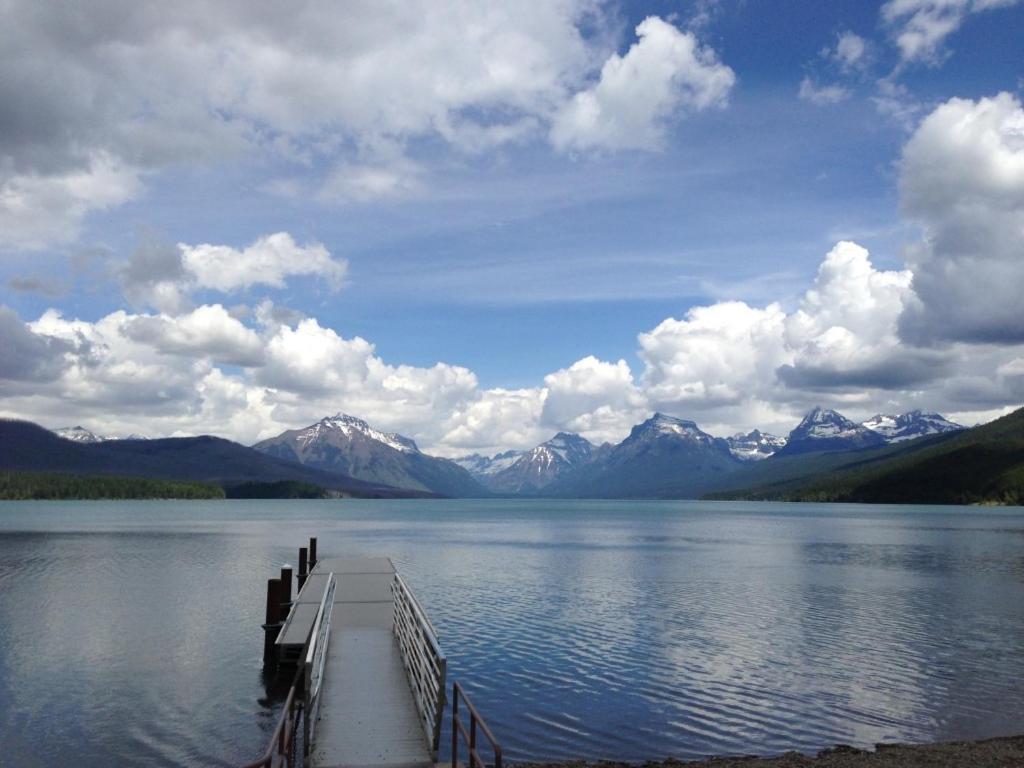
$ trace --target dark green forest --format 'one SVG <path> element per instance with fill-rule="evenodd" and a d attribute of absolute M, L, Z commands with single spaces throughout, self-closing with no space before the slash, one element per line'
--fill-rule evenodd
<path fill-rule="evenodd" d="M 96 476 L 50 473 L 0 471 L 0 499 L 7 500 L 109 499 L 220 499 L 225 497 L 225 491 L 219 486 L 211 483 L 189 482 L 132 477 Z"/>

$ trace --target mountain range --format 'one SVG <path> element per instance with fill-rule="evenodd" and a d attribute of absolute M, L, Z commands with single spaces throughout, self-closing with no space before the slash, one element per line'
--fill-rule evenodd
<path fill-rule="evenodd" d="M 364 497 L 424 495 L 412 493 L 408 490 L 363 481 L 341 473 L 329 472 L 270 456 L 230 441 L 210 436 L 137 440 L 114 440 L 83 442 L 62 438 L 34 423 L 0 419 L 0 469 L 27 472 L 51 472 L 89 476 L 139 477 L 210 482 L 228 489 L 255 483 L 264 484 L 286 481 L 309 484 L 343 495 Z"/>
<path fill-rule="evenodd" d="M 504 495 L 539 495 L 545 492 L 552 484 L 591 462 L 610 449 L 610 445 L 596 446 L 580 435 L 559 432 L 554 437 L 530 450 L 521 452 L 511 451 L 500 453 L 491 459 L 477 456 L 469 456 L 454 460 L 462 466 L 467 467 L 478 481 L 491 492 Z"/>
<path fill-rule="evenodd" d="M 52 441 L 44 446 L 37 432 L 23 449 L 0 450 L 0 469 L 114 474 L 217 482 L 222 485 L 281 481 L 304 482 L 349 495 L 429 495 L 451 497 L 522 496 L 638 498 L 696 498 L 708 493 L 725 494 L 759 488 L 790 488 L 817 473 L 831 472 L 853 460 L 875 461 L 964 429 L 938 414 L 919 411 L 896 415 L 877 415 L 859 424 L 830 409 L 815 408 L 784 438 L 755 430 L 722 439 L 702 431 L 695 422 L 660 413 L 635 426 L 621 443 L 596 445 L 579 435 L 563 432 L 527 451 L 507 450 L 490 457 L 474 454 L 454 459 L 429 456 L 409 437 L 376 429 L 360 418 L 341 413 L 261 441 L 250 448 L 213 437 L 107 440 L 80 426 L 56 431 L 63 439 L 36 427 Z M 5 448 L 25 442 L 29 434 L 13 435 L 15 422 L 5 422 Z"/>

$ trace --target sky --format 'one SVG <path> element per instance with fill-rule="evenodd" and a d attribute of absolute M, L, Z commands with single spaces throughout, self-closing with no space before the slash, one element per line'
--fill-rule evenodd
<path fill-rule="evenodd" d="M 1024 1 L 988 0 L 598 2 L 594 0 L 534 2 L 92 2 L 5 0 L 0 28 L 0 416 L 30 419 L 52 428 L 79 424 L 108 436 L 214 434 L 249 443 L 342 411 L 412 437 L 426 450 L 448 456 L 531 447 L 561 430 L 616 442 L 655 410 L 689 419 L 716 435 L 759 429 L 785 434 L 816 404 L 856 418 L 923 407 L 971 425 L 1024 404 Z"/>

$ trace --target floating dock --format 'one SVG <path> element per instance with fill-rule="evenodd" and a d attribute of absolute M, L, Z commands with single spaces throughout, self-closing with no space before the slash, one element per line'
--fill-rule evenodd
<path fill-rule="evenodd" d="M 291 599 L 291 570 L 283 568 L 281 578 L 268 582 L 265 662 L 297 670 L 276 730 L 264 757 L 245 768 L 271 768 L 302 765 L 312 768 L 428 767 L 436 765 L 446 698 L 447 662 L 430 619 L 388 557 L 316 559 L 316 539 L 311 539 L 309 548 L 300 550 L 297 595 Z M 501 768 L 501 749 L 457 683 L 452 687 L 453 719 L 452 765 L 456 766 L 460 736 L 468 749 L 468 767 L 485 768 L 476 745 L 478 728 L 491 744 L 495 768 Z M 469 727 L 458 719 L 458 700 L 462 699 L 469 714 Z M 283 607 L 288 611 L 282 622 L 279 609 Z"/>

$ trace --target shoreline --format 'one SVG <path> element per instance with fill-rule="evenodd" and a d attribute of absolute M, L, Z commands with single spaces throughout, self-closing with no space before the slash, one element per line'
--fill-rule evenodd
<path fill-rule="evenodd" d="M 866 750 L 844 745 L 839 745 L 823 750 L 812 756 L 796 752 L 788 752 L 772 757 L 748 756 L 712 757 L 690 761 L 669 759 L 640 762 L 598 761 L 514 762 L 515 768 L 804 768 L 917 768 L 1016 768 L 1024 765 L 1024 734 L 971 741 L 954 741 L 923 744 L 877 744 L 873 750 Z"/>

